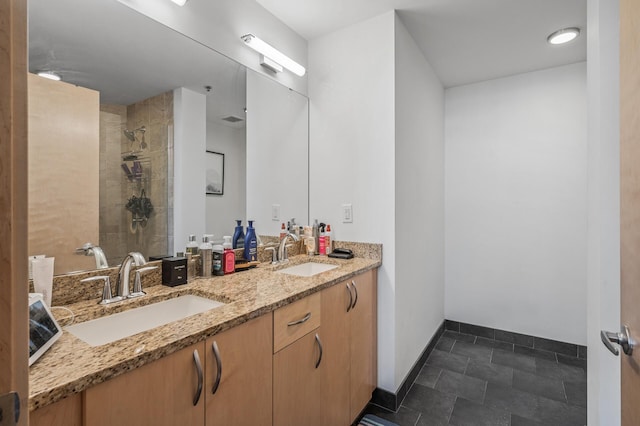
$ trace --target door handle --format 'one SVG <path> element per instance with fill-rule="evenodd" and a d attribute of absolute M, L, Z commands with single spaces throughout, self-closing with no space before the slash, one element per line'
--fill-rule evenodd
<path fill-rule="evenodd" d="M 621 327 L 621 332 L 611 332 L 602 330 L 600 333 L 601 339 L 604 344 L 610 352 L 617 356 L 619 355 L 619 349 L 611 343 L 615 343 L 620 346 L 625 354 L 631 356 L 633 352 L 633 350 L 635 343 L 630 337 L 629 328 L 625 325 Z"/>
<path fill-rule="evenodd" d="M 194 362 L 196 367 L 197 376 L 198 380 L 196 393 L 193 400 L 193 405 L 196 406 L 200 399 L 202 393 L 203 383 L 204 379 L 202 366 L 199 355 L 197 349 L 193 353 Z"/>
<path fill-rule="evenodd" d="M 212 394 L 215 394 L 217 391 L 220 383 L 222 372 L 222 362 L 218 346 L 216 341 L 215 340 L 212 344 L 212 349 L 216 360 L 217 370 L 216 378 L 212 389 Z"/>

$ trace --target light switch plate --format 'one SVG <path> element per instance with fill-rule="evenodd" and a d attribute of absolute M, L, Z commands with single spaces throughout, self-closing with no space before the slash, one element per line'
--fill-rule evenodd
<path fill-rule="evenodd" d="M 353 215 L 352 204 L 343 204 L 342 207 L 342 222 L 345 223 L 352 223 L 353 221 Z"/>
<path fill-rule="evenodd" d="M 273 204 L 272 207 L 272 213 L 271 218 L 272 216 L 272 221 L 279 221 L 280 219 L 280 205 L 278 204 Z"/>

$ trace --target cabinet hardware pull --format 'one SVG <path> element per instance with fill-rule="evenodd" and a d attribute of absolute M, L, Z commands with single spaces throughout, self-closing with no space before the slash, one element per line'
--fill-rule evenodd
<path fill-rule="evenodd" d="M 197 389 L 194 397 L 193 404 L 195 407 L 198 403 L 202 393 L 203 383 L 203 371 L 199 355 L 197 349 L 193 353 L 194 362 L 195 362 L 198 379 Z"/>
<path fill-rule="evenodd" d="M 301 324 L 309 320 L 311 316 L 311 312 L 308 312 L 302 319 L 291 322 L 288 323 L 288 326 L 292 326 Z"/>
<path fill-rule="evenodd" d="M 217 367 L 217 373 L 215 382 L 212 389 L 212 394 L 215 394 L 217 391 L 220 383 L 222 372 L 222 362 L 219 350 L 216 341 L 212 342 L 212 347 L 216 361 Z"/>
<path fill-rule="evenodd" d="M 351 310 L 353 303 L 353 295 L 351 289 L 351 287 L 349 283 L 347 283 L 346 286 L 346 288 L 349 294 L 349 302 L 347 310 L 347 314 Z"/>
<path fill-rule="evenodd" d="M 318 334 L 316 332 L 315 337 L 315 339 L 318 345 L 319 349 L 319 357 L 315 365 L 316 370 L 319 366 L 321 362 L 323 354 L 323 349 L 321 341 Z"/>
<path fill-rule="evenodd" d="M 352 282 L 351 281 L 355 294 L 355 299 L 352 306 L 352 309 L 354 309 L 357 303 L 358 299 L 358 292 L 355 281 L 353 279 Z"/>

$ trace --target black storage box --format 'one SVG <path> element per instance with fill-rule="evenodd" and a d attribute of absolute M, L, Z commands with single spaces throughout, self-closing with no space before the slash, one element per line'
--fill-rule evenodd
<path fill-rule="evenodd" d="M 162 284 L 168 286 L 173 287 L 178 285 L 187 284 L 187 259 L 184 257 L 170 257 L 162 259 Z"/>
<path fill-rule="evenodd" d="M 166 258 L 170 258 L 173 256 L 171 255 L 158 255 L 154 256 L 149 256 L 149 259 L 148 259 L 151 263 L 151 261 L 155 261 L 162 260 Z"/>

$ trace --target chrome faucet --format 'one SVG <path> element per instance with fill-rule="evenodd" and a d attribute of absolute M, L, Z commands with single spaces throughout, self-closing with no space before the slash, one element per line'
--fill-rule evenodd
<path fill-rule="evenodd" d="M 295 241 L 299 241 L 299 237 L 296 235 L 290 232 L 288 232 L 283 238 L 280 243 L 278 249 L 278 258 L 277 260 L 282 263 L 287 261 L 286 247 L 286 243 L 289 237 L 290 237 Z"/>
<path fill-rule="evenodd" d="M 103 250 L 99 247 L 95 246 L 88 242 L 81 247 L 76 249 L 76 254 L 82 254 L 86 256 L 95 256 L 96 265 L 96 269 L 105 269 L 109 267 L 107 261 L 106 257 Z"/>
<path fill-rule="evenodd" d="M 119 270 L 116 287 L 116 297 L 119 296 L 124 299 L 129 297 L 130 293 L 129 289 L 130 279 L 131 265 L 142 266 L 146 264 L 144 256 L 138 252 L 130 252 L 123 260 Z"/>

